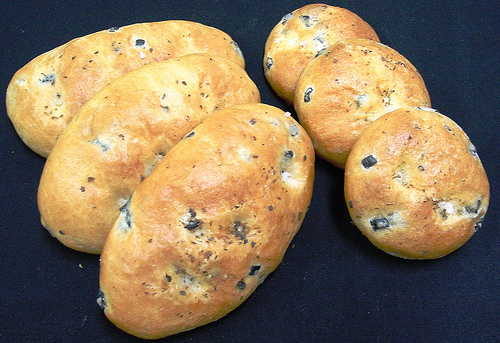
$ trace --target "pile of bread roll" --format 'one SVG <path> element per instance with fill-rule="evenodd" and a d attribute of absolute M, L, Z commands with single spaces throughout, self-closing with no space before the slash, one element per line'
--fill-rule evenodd
<path fill-rule="evenodd" d="M 408 60 L 380 42 L 375 32 L 365 21 L 346 9 L 313 3 L 285 15 L 271 32 L 264 51 L 264 73 L 276 93 L 295 108 L 298 121 L 290 113 L 261 102 L 259 91 L 246 72 L 243 54 L 231 37 L 218 29 L 190 21 L 169 21 L 137 24 L 102 31 L 73 40 L 33 59 L 13 76 L 7 91 L 7 112 L 21 139 L 35 152 L 47 158 L 39 185 L 38 202 L 42 225 L 63 244 L 75 250 L 101 255 L 99 304 L 114 325 L 137 337 L 156 339 L 198 327 L 222 317 L 241 304 L 281 262 L 289 244 L 301 226 L 311 201 L 316 154 L 345 170 L 345 198 L 353 221 L 376 246 L 393 255 L 416 259 L 441 257 L 463 245 L 480 225 L 489 204 L 489 184 L 475 149 L 463 131 L 450 119 L 430 109 L 430 99 L 420 74 Z"/>
<path fill-rule="evenodd" d="M 294 107 L 299 120 L 310 136 L 317 154 L 334 165 L 345 170 L 345 198 L 352 221 L 373 244 L 389 254 L 408 259 L 429 259 L 442 257 L 462 246 L 480 226 L 487 210 L 490 196 L 488 179 L 475 148 L 463 130 L 449 118 L 431 108 L 431 100 L 422 77 L 410 61 L 389 46 L 382 44 L 371 26 L 349 10 L 322 4 L 311 4 L 300 8 L 284 16 L 271 32 L 266 43 L 263 64 L 266 77 L 277 94 Z"/>

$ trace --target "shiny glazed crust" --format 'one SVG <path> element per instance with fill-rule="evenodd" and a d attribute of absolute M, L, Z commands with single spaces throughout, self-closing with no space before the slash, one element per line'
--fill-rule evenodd
<path fill-rule="evenodd" d="M 352 38 L 364 38 L 379 41 L 378 36 L 370 25 L 353 12 L 343 8 L 318 3 L 306 5 L 284 16 L 281 20 L 272 30 L 266 42 L 263 63 L 265 76 L 275 92 L 288 103 L 293 103 L 296 82 L 300 74 L 309 62 L 337 41 Z"/>
<path fill-rule="evenodd" d="M 112 80 L 142 65 L 188 54 L 205 52 L 228 58 L 244 67 L 244 60 L 240 50 L 234 41 L 225 33 L 217 29 L 189 21 L 165 21 L 150 23 L 142 23 L 101 31 L 75 39 L 35 58 L 19 70 L 13 77 L 8 87 L 6 101 L 8 115 L 21 139 L 33 150 L 42 156 L 47 157 L 57 139 L 84 103 Z"/>
<path fill-rule="evenodd" d="M 457 124 L 447 117 L 429 109 L 410 108 L 393 111 L 379 118 L 362 134 L 349 155 L 345 171 L 345 197 L 352 220 L 361 231 L 375 246 L 392 255 L 410 259 L 432 259 L 444 256 L 464 245 L 480 226 L 488 208 L 490 195 L 488 179 L 475 148 L 467 136 Z"/>
<path fill-rule="evenodd" d="M 38 191 L 38 203 L 42 222 L 52 235 L 70 248 L 90 253 L 100 253 L 108 232 L 119 214 L 120 207 L 126 203 L 139 183 L 146 177 L 168 151 L 187 133 L 209 116 L 219 109 L 236 104 L 260 102 L 259 90 L 241 66 L 227 59 L 207 54 L 192 54 L 162 62 L 151 63 L 121 76 L 105 87 L 86 103 L 58 140 L 45 164 Z"/>
<path fill-rule="evenodd" d="M 160 338 L 203 325 L 222 317 L 241 304 L 280 263 L 289 244 L 301 225 L 311 199 L 314 174 L 314 150 L 307 134 L 293 118 L 277 108 L 263 104 L 249 104 L 224 108 L 207 119 L 170 150 L 150 175 L 138 187 L 110 232 L 101 256 L 100 286 L 102 293 L 98 301 L 104 309 L 106 316 L 121 329 L 141 338 Z"/>
<path fill-rule="evenodd" d="M 311 136 L 318 155 L 340 168 L 344 168 L 347 157 L 353 145 L 363 130 L 384 113 L 407 106 L 422 106 L 429 107 L 431 102 L 423 79 L 417 70 L 406 58 L 390 47 L 372 40 L 360 39 L 353 39 L 338 42 L 312 61 L 305 69 L 298 80 L 294 105 L 301 123 Z"/>

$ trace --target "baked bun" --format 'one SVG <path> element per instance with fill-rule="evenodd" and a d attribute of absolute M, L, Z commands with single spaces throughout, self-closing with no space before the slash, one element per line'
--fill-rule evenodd
<path fill-rule="evenodd" d="M 270 85 L 277 94 L 288 103 L 292 105 L 297 80 L 300 74 L 309 62 L 339 40 L 354 38 L 364 38 L 379 41 L 377 34 L 370 25 L 353 12 L 343 8 L 318 3 L 306 5 L 284 16 L 281 20 L 272 30 L 266 42 L 263 61 L 265 75 Z"/>
<path fill-rule="evenodd" d="M 42 156 L 47 157 L 57 139 L 84 103 L 112 80 L 142 65 L 192 53 L 209 53 L 230 59 L 244 67 L 244 60 L 240 50 L 229 35 L 217 29 L 190 21 L 165 21 L 150 23 L 140 23 L 98 32 L 75 39 L 35 58 L 15 73 L 8 87 L 6 101 L 8 115 L 21 139 L 33 150 Z"/>
<path fill-rule="evenodd" d="M 100 91 L 82 107 L 77 116 L 68 126 L 55 145 L 45 164 L 38 191 L 38 203 L 42 222 L 49 232 L 67 246 L 73 249 L 90 253 L 100 253 L 109 230 L 120 213 L 120 209 L 128 200 L 137 186 L 151 171 L 168 151 L 186 134 L 217 110 L 232 105 L 260 101 L 259 91 L 242 67 L 228 59 L 207 54 L 192 54 L 162 62 L 152 63 L 134 70 L 116 79 Z"/>
<path fill-rule="evenodd" d="M 311 137 L 318 155 L 340 168 L 344 168 L 347 157 L 354 143 L 366 127 L 383 114 L 402 107 L 424 106 L 429 108 L 431 101 L 423 79 L 415 67 L 404 57 L 392 48 L 372 40 L 362 39 L 353 39 L 338 42 L 312 61 L 304 70 L 298 80 L 294 104 L 299 120 Z"/>
<path fill-rule="evenodd" d="M 207 119 L 170 150 L 149 176 L 139 185 L 110 232 L 102 253 L 100 279 L 101 295 L 98 301 L 111 322 L 123 330 L 138 337 L 151 339 L 165 337 L 209 323 L 225 315 L 241 304 L 280 263 L 289 244 L 301 225 L 311 199 L 314 174 L 314 149 L 306 132 L 290 115 L 277 108 L 263 104 L 245 104 L 222 109 Z"/>
<path fill-rule="evenodd" d="M 380 117 L 363 132 L 351 151 L 345 168 L 345 197 L 352 221 L 375 246 L 392 255 L 409 259 L 433 259 L 447 255 L 465 244 L 480 226 L 488 208 L 490 195 L 488 179 L 475 148 L 463 130 L 449 118 L 429 109 L 408 108 L 396 110 Z"/>

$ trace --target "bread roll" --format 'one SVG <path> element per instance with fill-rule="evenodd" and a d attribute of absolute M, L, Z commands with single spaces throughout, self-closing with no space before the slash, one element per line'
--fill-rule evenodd
<path fill-rule="evenodd" d="M 68 247 L 90 253 L 100 253 L 107 234 L 120 212 L 120 208 L 126 203 L 136 187 L 151 171 L 161 159 L 183 136 L 216 111 L 224 107 L 235 104 L 259 102 L 260 98 L 258 89 L 241 66 L 227 59 L 207 54 L 192 54 L 162 62 L 152 63 L 125 74 L 106 86 L 84 105 L 57 142 L 44 167 L 38 191 L 38 203 L 42 222 L 49 232 Z"/>
<path fill-rule="evenodd" d="M 115 78 L 138 67 L 146 64 L 192 53 L 205 52 L 228 58 L 244 67 L 244 60 L 240 50 L 230 36 L 220 30 L 190 21 L 162 21 L 164 22 L 143 23 L 105 30 L 75 39 L 35 58 L 15 73 L 8 87 L 6 101 L 8 115 L 21 139 L 33 150 L 42 156 L 47 157 L 57 139 L 84 103 L 90 99 L 96 92 Z"/>
<path fill-rule="evenodd" d="M 280 263 L 290 242 L 301 225 L 311 200 L 314 172 L 314 150 L 307 134 L 293 118 L 277 108 L 263 104 L 245 104 L 222 109 L 207 119 L 170 150 L 149 176 L 138 186 L 131 199 L 123 208 L 108 237 L 102 253 L 100 278 L 101 296 L 98 300 L 110 321 L 126 332 L 142 338 L 160 338 L 203 325 L 222 317 L 241 304 Z"/>
<path fill-rule="evenodd" d="M 396 109 L 408 106 L 430 106 L 431 101 L 423 79 L 416 68 L 403 56 L 393 49 L 381 43 L 365 39 L 351 39 L 338 42 L 312 61 L 304 70 L 298 80 L 294 105 L 300 122 L 310 135 L 318 155 L 340 168 L 344 168 L 347 157 L 353 145 L 363 130 L 381 115 Z"/>
<path fill-rule="evenodd" d="M 288 103 L 292 105 L 297 80 L 300 74 L 309 62 L 339 40 L 354 38 L 364 38 L 379 41 L 378 36 L 371 26 L 357 15 L 347 9 L 323 4 L 317 3 L 306 5 L 284 16 L 281 20 L 272 30 L 266 42 L 263 61 L 265 75 L 270 85 L 277 94 Z"/>
<path fill-rule="evenodd" d="M 449 118 L 429 109 L 408 108 L 396 110 L 380 117 L 363 132 L 351 151 L 345 168 L 345 196 L 350 215 L 354 223 L 375 246 L 392 255 L 409 259 L 433 259 L 447 255 L 465 244 L 480 226 L 488 208 L 490 195 L 488 179 L 475 148 L 463 130 Z"/>

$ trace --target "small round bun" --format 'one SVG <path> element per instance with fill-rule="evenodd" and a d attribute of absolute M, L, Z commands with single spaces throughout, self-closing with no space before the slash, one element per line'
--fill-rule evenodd
<path fill-rule="evenodd" d="M 379 41 L 377 34 L 370 25 L 354 13 L 346 9 L 318 3 L 304 6 L 284 16 L 278 24 L 271 31 L 266 43 L 263 62 L 265 75 L 273 90 L 288 103 L 293 103 L 295 87 L 299 75 L 309 62 L 339 40 L 351 38 L 365 38 Z"/>
<path fill-rule="evenodd" d="M 461 128 L 449 118 L 431 109 L 409 108 L 392 111 L 382 116 L 366 129 L 354 146 L 347 161 L 345 172 L 345 197 L 351 218 L 360 231 L 377 247 L 392 255 L 409 259 L 430 259 L 439 258 L 453 252 L 467 242 L 480 226 L 488 208 L 490 193 L 487 176 L 474 146 Z"/>
<path fill-rule="evenodd" d="M 298 80 L 294 106 L 300 121 L 311 137 L 318 155 L 340 168 L 344 168 L 349 152 L 361 133 L 375 120 L 382 115 L 399 108 L 420 106 L 430 107 L 430 98 L 423 79 L 417 70 L 406 58 L 390 47 L 372 40 L 362 39 L 352 39 L 338 42 L 312 61 L 306 67 Z"/>

